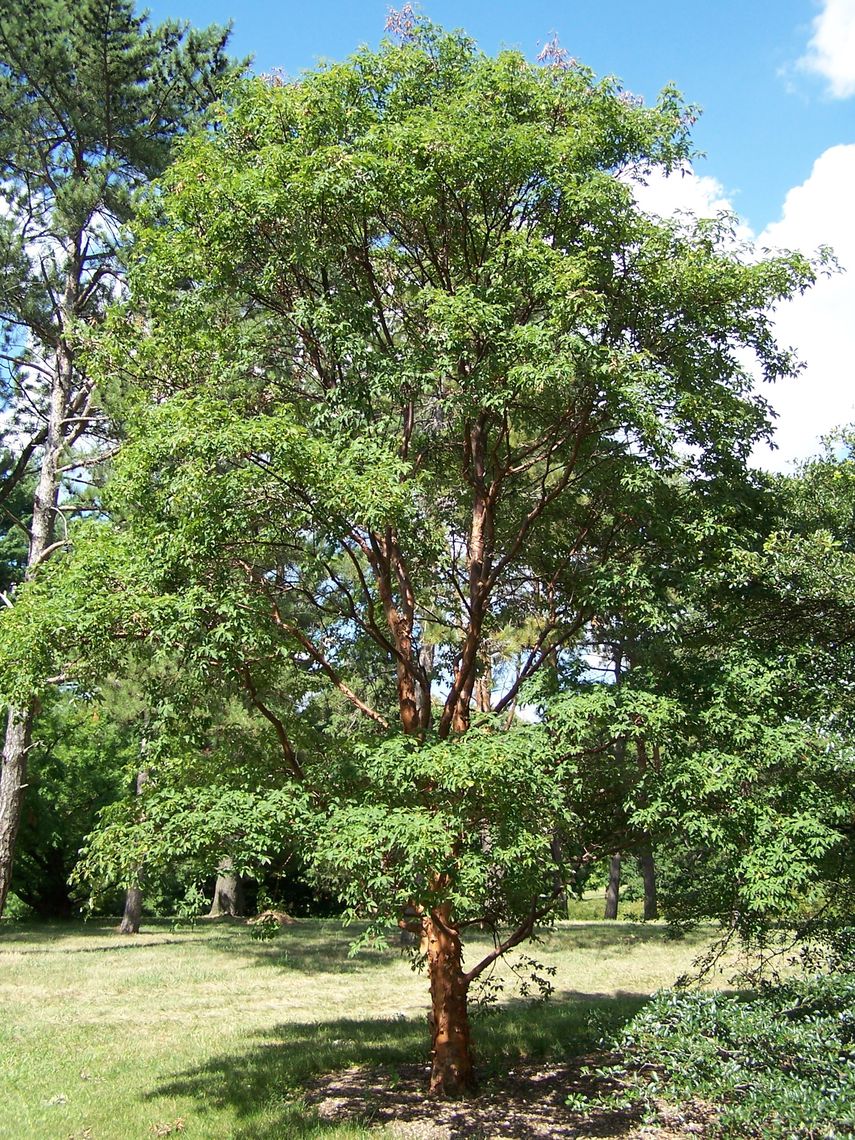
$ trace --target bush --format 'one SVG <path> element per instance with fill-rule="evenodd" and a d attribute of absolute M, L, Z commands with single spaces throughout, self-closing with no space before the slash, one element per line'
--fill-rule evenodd
<path fill-rule="evenodd" d="M 855 973 L 839 973 L 817 976 L 767 988 L 752 996 L 682 991 L 661 991 L 625 1030 L 617 1044 L 636 1073 L 644 1066 L 653 1066 L 666 1096 L 680 1101 L 705 1100 L 719 1105 L 718 1119 L 707 1134 L 723 1137 L 763 1136 L 812 1140 L 841 1140 L 855 1138 Z"/>
<path fill-rule="evenodd" d="M 34 910 L 13 892 L 9 892 L 3 914 L 3 918 L 9 921 L 26 921 L 31 919 L 34 915 Z"/>

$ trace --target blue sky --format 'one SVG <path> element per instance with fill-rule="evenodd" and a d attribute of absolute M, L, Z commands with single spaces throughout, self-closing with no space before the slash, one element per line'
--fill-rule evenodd
<path fill-rule="evenodd" d="M 510 45 L 533 57 L 553 32 L 569 52 L 598 73 L 619 75 L 626 87 L 650 100 L 670 81 L 704 111 L 693 133 L 697 147 L 706 155 L 694 163 L 694 178 L 683 179 L 649 202 L 662 212 L 685 205 L 702 213 L 723 206 L 737 211 L 755 240 L 810 250 L 827 241 L 853 270 L 846 278 L 821 285 L 806 305 L 781 311 L 780 335 L 798 348 L 809 366 L 798 386 L 771 397 L 781 416 L 781 450 L 775 464 L 809 453 L 819 432 L 855 416 L 855 225 L 851 203 L 855 202 L 855 0 L 722 0 L 701 5 L 682 0 L 528 1 L 434 0 L 421 4 L 421 11 L 443 27 L 463 27 L 488 53 Z M 324 59 L 341 59 L 363 43 L 375 45 L 382 36 L 388 5 L 379 0 L 330 0 L 319 6 L 263 0 L 158 0 L 148 5 L 153 19 L 184 18 L 196 25 L 233 22 L 233 53 L 254 56 L 256 71 L 280 69 L 292 76 Z"/>

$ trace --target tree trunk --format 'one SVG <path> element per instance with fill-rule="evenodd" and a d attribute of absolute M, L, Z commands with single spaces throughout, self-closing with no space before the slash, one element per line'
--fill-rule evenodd
<path fill-rule="evenodd" d="M 142 914 L 142 903 L 143 899 L 141 886 L 137 885 L 126 889 L 124 910 L 123 917 L 119 927 L 119 934 L 135 934 L 139 932 Z M 136 778 L 136 791 L 137 797 L 141 794 L 143 787 L 148 779 L 148 770 L 140 770 Z"/>
<path fill-rule="evenodd" d="M 64 424 L 72 378 L 72 361 L 69 349 L 61 342 L 56 357 L 49 406 L 47 432 L 39 476 L 34 497 L 27 565 L 25 580 L 31 580 L 36 569 L 50 551 L 53 541 L 60 483 L 60 467 L 65 431 Z M 34 721 L 38 710 L 36 701 L 9 708 L 3 752 L 2 773 L 0 777 L 0 917 L 2 915 L 12 876 L 15 847 L 26 785 L 27 755 L 31 744 Z"/>
<path fill-rule="evenodd" d="M 474 1070 L 472 1061 L 467 1001 L 469 984 L 462 968 L 462 952 L 458 933 L 450 927 L 447 907 L 440 907 L 424 919 L 424 927 L 431 995 L 432 1067 L 430 1082 L 430 1094 L 435 1096 L 458 1097 L 474 1088 Z"/>
<path fill-rule="evenodd" d="M 31 735 L 35 709 L 31 706 L 24 708 L 10 708 L 0 771 L 0 915 L 2 915 L 11 882 L 15 847 L 26 783 L 26 760 L 31 741 Z"/>
<path fill-rule="evenodd" d="M 237 917 L 244 915 L 244 899 L 242 883 L 239 876 L 235 872 L 231 858 L 224 858 L 218 868 L 217 877 L 212 904 L 208 917 L 212 918 L 225 917 Z"/>
<path fill-rule="evenodd" d="M 619 896 L 621 872 L 621 853 L 616 853 L 610 858 L 609 879 L 606 894 L 604 914 L 604 920 L 616 920 L 618 913 Z"/>
<path fill-rule="evenodd" d="M 643 880 L 644 888 L 644 899 L 643 916 L 644 920 L 652 920 L 658 918 L 658 908 L 655 862 L 651 848 L 645 847 L 639 855 L 639 865 Z"/>
<path fill-rule="evenodd" d="M 121 923 L 119 927 L 119 934 L 135 934 L 139 932 L 142 914 L 142 891 L 140 887 L 131 887 L 126 890 L 124 911 Z"/>

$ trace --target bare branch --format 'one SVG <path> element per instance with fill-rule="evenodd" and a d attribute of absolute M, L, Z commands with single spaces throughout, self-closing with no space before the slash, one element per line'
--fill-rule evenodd
<path fill-rule="evenodd" d="M 544 906 L 537 908 L 537 898 L 533 899 L 531 911 L 521 925 L 506 939 L 474 967 L 463 976 L 468 986 L 472 983 L 484 970 L 509 950 L 527 939 L 531 934 L 535 925 L 550 912 L 560 894 L 562 889 L 561 885 L 557 885 Z"/>
<path fill-rule="evenodd" d="M 239 671 L 244 681 L 251 703 L 274 728 L 287 765 L 295 777 L 299 780 L 304 779 L 304 773 L 283 723 L 261 699 L 247 667 L 243 667 Z"/>

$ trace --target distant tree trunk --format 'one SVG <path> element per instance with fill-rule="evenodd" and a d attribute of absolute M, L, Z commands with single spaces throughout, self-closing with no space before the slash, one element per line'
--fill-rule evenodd
<path fill-rule="evenodd" d="M 646 846 L 639 855 L 639 864 L 644 886 L 644 901 L 643 916 L 644 920 L 650 920 L 658 918 L 658 909 L 655 862 L 652 850 Z"/>
<path fill-rule="evenodd" d="M 39 476 L 34 495 L 25 581 L 31 580 L 36 570 L 54 548 L 54 535 L 59 493 L 61 452 L 64 446 L 73 372 L 71 351 L 63 337 L 54 360 L 47 428 Z M 8 715 L 0 777 L 0 915 L 2 915 L 11 882 L 16 840 L 20 822 L 26 783 L 27 764 L 34 722 L 39 710 L 36 701 L 27 704 L 10 706 Z M 77 262 L 67 279 L 62 311 L 64 322 L 73 308 Z"/>
<path fill-rule="evenodd" d="M 456 1097 L 472 1089 L 474 1082 L 467 1003 L 469 983 L 462 968 L 462 950 L 458 933 L 449 924 L 450 917 L 446 906 L 434 910 L 424 921 L 431 998 L 432 1064 L 430 1083 L 430 1095 Z"/>
<path fill-rule="evenodd" d="M 30 746 L 35 712 L 32 707 L 12 707 L 9 711 L 0 771 L 0 915 L 2 915 L 11 882 L 16 839 L 20 822 L 26 781 L 27 756 Z"/>
<path fill-rule="evenodd" d="M 43 851 L 36 850 L 29 853 L 31 864 L 39 869 L 35 883 L 27 889 L 27 885 L 16 881 L 16 894 L 26 905 L 30 906 L 39 918 L 50 919 L 70 919 L 74 913 L 75 905 L 68 886 L 69 867 L 66 860 L 64 851 L 57 847 L 52 846 Z"/>
<path fill-rule="evenodd" d="M 488 650 L 484 655 L 481 664 L 481 670 L 475 682 L 475 706 L 478 712 L 487 713 L 492 712 L 492 697 L 493 681 L 492 656 Z"/>
<path fill-rule="evenodd" d="M 617 918 L 618 911 L 621 871 L 621 853 L 616 853 L 610 858 L 609 879 L 606 894 L 604 914 L 604 919 L 613 920 Z"/>
<path fill-rule="evenodd" d="M 230 858 L 224 858 L 218 868 L 212 904 L 208 917 L 212 918 L 223 917 L 238 917 L 244 914 L 244 897 L 242 884 L 239 876 L 235 873 L 233 863 Z"/>
<path fill-rule="evenodd" d="M 119 928 L 119 934 L 135 934 L 139 932 L 142 914 L 142 891 L 140 887 L 131 887 L 126 890 L 123 916 Z"/>
<path fill-rule="evenodd" d="M 418 653 L 418 661 L 425 680 L 425 684 L 416 686 L 416 698 L 418 719 L 422 729 L 429 729 L 431 724 L 431 707 L 430 690 L 433 673 L 435 649 L 433 645 L 423 642 Z"/>
<path fill-rule="evenodd" d="M 141 887 L 137 885 L 126 889 L 123 917 L 119 927 L 119 934 L 138 934 L 141 922 L 143 897 Z M 144 786 L 148 779 L 148 770 L 142 770 L 137 774 L 136 783 L 136 795 L 140 795 Z"/>

